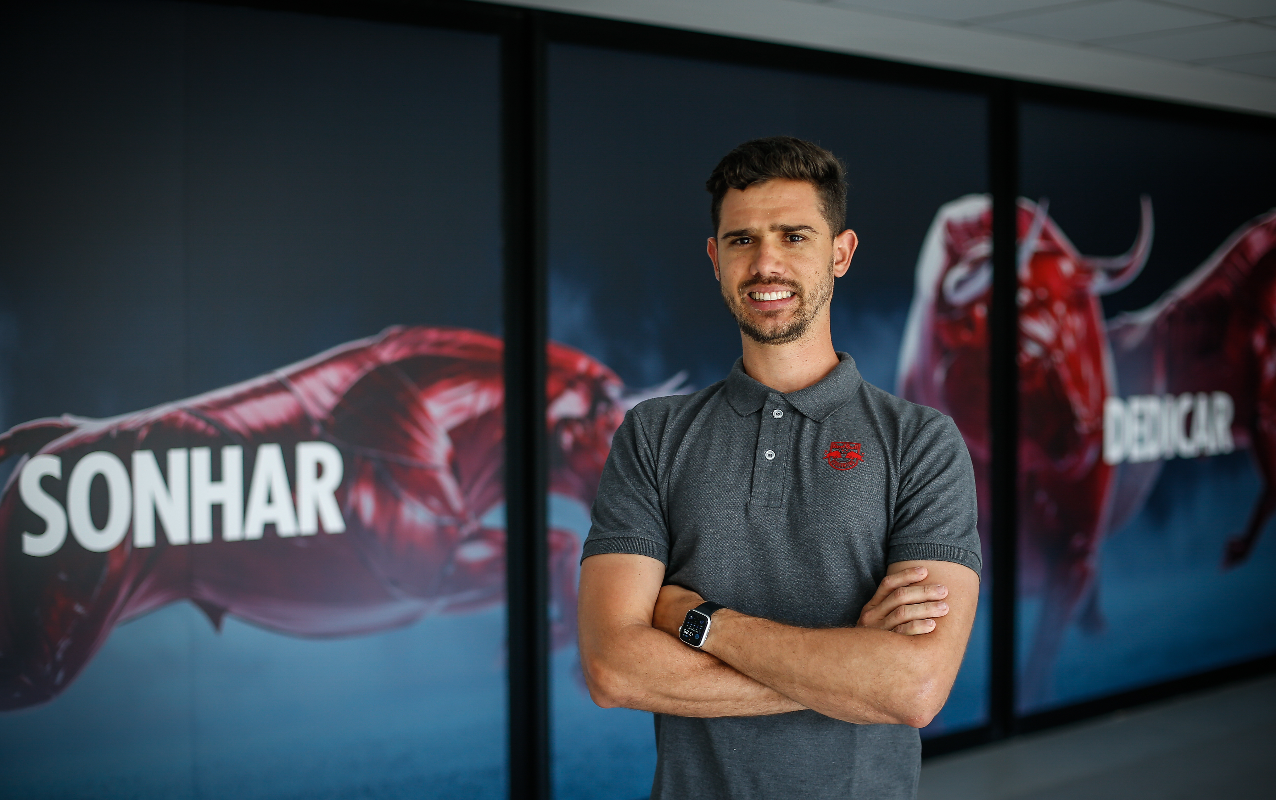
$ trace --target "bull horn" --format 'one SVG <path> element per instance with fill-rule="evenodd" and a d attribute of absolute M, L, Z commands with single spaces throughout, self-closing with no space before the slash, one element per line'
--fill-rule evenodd
<path fill-rule="evenodd" d="M 1141 211 L 1140 232 L 1130 250 L 1120 256 L 1103 258 L 1097 257 L 1085 257 L 1080 265 L 1092 271 L 1094 276 L 1092 290 L 1097 295 L 1112 293 L 1125 287 L 1137 277 L 1146 263 L 1153 239 L 1154 225 L 1151 199 L 1146 194 L 1140 197 Z"/>
<path fill-rule="evenodd" d="M 992 285 L 991 243 L 985 239 L 978 242 L 969 249 L 960 262 L 946 273 L 941 284 L 943 298 L 948 304 L 955 307 L 965 305 L 981 295 Z"/>
<path fill-rule="evenodd" d="M 689 372 L 683 369 L 666 380 L 654 386 L 640 388 L 630 391 L 619 391 L 611 398 L 627 411 L 645 400 L 663 396 L 692 394 L 694 387 L 688 382 Z"/>
<path fill-rule="evenodd" d="M 1047 219 L 1049 202 L 1047 198 L 1041 198 L 1036 205 L 1036 209 L 1028 231 L 1020 243 L 1017 258 L 1017 269 L 1021 278 L 1027 277 L 1027 268 L 1034 252 Z"/>

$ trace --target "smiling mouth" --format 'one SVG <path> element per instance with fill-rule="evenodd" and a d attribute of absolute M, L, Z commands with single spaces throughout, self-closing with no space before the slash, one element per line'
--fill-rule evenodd
<path fill-rule="evenodd" d="M 795 293 L 791 291 L 774 291 L 772 292 L 749 292 L 748 296 L 756 301 L 772 301 L 786 299 L 793 296 Z"/>

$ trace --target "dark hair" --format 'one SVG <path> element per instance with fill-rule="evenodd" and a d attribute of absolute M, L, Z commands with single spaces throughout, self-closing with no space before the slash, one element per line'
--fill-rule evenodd
<path fill-rule="evenodd" d="M 813 143 L 788 136 L 775 136 L 752 140 L 741 144 L 725 156 L 714 169 L 706 183 L 706 189 L 712 194 L 711 215 L 715 236 L 719 227 L 722 202 L 729 189 L 743 190 L 754 184 L 778 178 L 808 182 L 815 187 L 820 201 L 820 210 L 834 235 L 839 234 L 845 225 L 846 205 L 846 185 L 845 168 L 841 161 L 829 151 Z"/>

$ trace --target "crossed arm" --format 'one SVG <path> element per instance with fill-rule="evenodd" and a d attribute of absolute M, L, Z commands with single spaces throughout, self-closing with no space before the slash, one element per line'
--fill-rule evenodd
<path fill-rule="evenodd" d="M 639 555 L 606 554 L 589 557 L 582 563 L 579 602 L 580 651 L 587 684 L 594 701 L 604 707 L 620 706 L 682 716 L 754 716 L 808 709 L 852 723 L 893 723 L 924 727 L 943 706 L 959 668 L 974 617 L 979 577 L 967 567 L 943 561 L 901 562 L 890 565 L 885 579 L 853 628 L 808 629 L 789 626 L 727 609 L 716 612 L 703 652 L 689 647 L 675 637 L 687 611 L 702 602 L 701 596 L 678 586 L 662 586 L 665 567 L 660 561 Z"/>

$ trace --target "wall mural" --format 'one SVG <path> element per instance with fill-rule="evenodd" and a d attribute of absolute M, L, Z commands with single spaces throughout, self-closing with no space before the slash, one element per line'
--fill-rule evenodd
<path fill-rule="evenodd" d="M 25 798 L 368 797 L 496 798 L 508 795 L 501 318 L 501 206 L 501 38 L 493 33 L 200 3 L 54 2 L 23 8 L 0 32 L 0 50 L 16 78 L 0 87 L 0 100 L 22 124 L 0 134 L 0 412 L 0 796 Z M 440 220 L 484 221 L 482 235 L 440 234 Z M 559 366 L 566 387 L 584 381 L 568 356 Z M 556 536 L 554 558 L 572 560 L 572 543 Z"/>
<path fill-rule="evenodd" d="M 0 504 L 0 711 L 50 702 L 75 680 L 118 625 L 179 601 L 190 601 L 219 629 L 227 615 L 276 633 L 302 637 L 341 637 L 393 629 L 430 615 L 475 612 L 503 602 L 505 535 L 502 519 L 504 404 L 500 339 L 464 328 L 393 327 L 248 382 L 102 421 L 70 416 L 27 422 L 0 436 L 0 460 L 17 458 Z M 1276 211 L 1247 223 L 1196 271 L 1149 308 L 1103 320 L 1097 297 L 1136 280 L 1149 258 L 1153 235 L 1151 202 L 1144 198 L 1140 230 L 1129 253 L 1109 258 L 1084 257 L 1050 218 L 1045 202 L 1019 201 L 1021 540 L 1024 584 L 1043 606 L 1022 670 L 1025 696 L 1045 698 L 1065 631 L 1103 616 L 1096 585 L 1099 544 L 1140 512 L 1167 458 L 1210 458 L 1248 447 L 1264 483 L 1247 525 L 1217 557 L 1228 568 L 1243 563 L 1270 518 L 1276 498 Z M 923 242 L 899 365 L 898 393 L 955 417 L 976 467 L 983 537 L 988 535 L 990 452 L 987 399 L 988 310 L 992 288 L 990 200 L 973 194 L 942 206 Z M 587 515 L 613 433 L 627 409 L 642 398 L 679 389 L 685 374 L 644 392 L 628 392 L 610 368 L 571 347 L 550 344 L 548 416 L 552 494 Z M 573 643 L 579 533 L 563 526 L 549 529 L 552 648 Z"/>
<path fill-rule="evenodd" d="M 67 416 L 21 424 L 0 437 L 0 458 L 19 457 L 0 504 L 0 711 L 49 701 L 73 682 L 116 626 L 179 600 L 192 602 L 219 628 L 226 614 L 282 634 L 337 638 L 409 625 L 426 614 L 467 612 L 502 602 L 504 595 L 505 529 L 488 521 L 504 500 L 502 342 L 493 336 L 463 329 L 401 326 L 226 389 L 103 421 Z M 613 431 L 623 417 L 619 381 L 609 369 L 569 348 L 554 345 L 549 352 L 551 490 L 590 507 Z M 555 528 L 549 534 L 555 645 L 575 638 L 575 566 L 581 545 L 573 533 Z"/>
<path fill-rule="evenodd" d="M 1135 281 L 1149 259 L 1153 237 L 1152 203 L 1145 196 L 1137 239 L 1127 254 L 1105 258 L 1082 256 L 1049 216 L 1046 203 L 1020 198 L 1018 212 L 1020 427 L 1019 445 L 1020 503 L 1021 583 L 1041 598 L 1042 611 L 1023 666 L 1021 692 L 1029 704 L 1044 700 L 1063 638 L 1071 623 L 1101 624 L 1102 612 L 1095 586 L 1099 545 L 1104 537 L 1123 528 L 1144 506 L 1166 459 L 1206 458 L 1249 447 L 1263 482 L 1245 530 L 1232 537 L 1218 559 L 1227 568 L 1245 561 L 1276 507 L 1276 211 L 1247 222 L 1201 266 L 1150 307 L 1105 321 L 1098 298 Z M 988 374 L 987 310 L 991 299 L 991 204 L 986 194 L 956 200 L 940 209 L 918 261 L 916 291 L 901 357 L 899 394 L 952 415 L 963 433 L 977 470 L 982 537 L 991 501 L 986 384 L 971 378 Z"/>
<path fill-rule="evenodd" d="M 465 329 L 400 326 L 233 387 L 111 419 L 57 418 L 28 422 L 0 435 L 0 459 L 19 457 L 0 501 L 0 644 L 0 710 L 48 702 L 76 678 L 115 626 L 172 602 L 190 600 L 218 627 L 227 614 L 280 633 L 312 637 L 347 636 L 407 625 L 428 613 L 465 613 L 503 599 L 504 529 L 486 521 L 503 502 L 503 395 L 500 339 Z M 1167 458 L 1204 458 L 1249 447 L 1265 483 L 1247 525 L 1218 557 L 1228 567 L 1244 562 L 1276 507 L 1276 211 L 1247 223 L 1202 266 L 1151 307 L 1104 321 L 1096 297 L 1135 281 L 1148 259 L 1153 237 L 1151 202 L 1145 198 L 1137 241 L 1124 256 L 1083 257 L 1039 203 L 1019 199 L 1020 336 L 1022 540 L 1039 572 L 1021 577 L 1039 590 L 1048 622 L 1037 627 L 1023 675 L 1030 695 L 1048 681 L 1063 633 L 1079 614 L 1100 614 L 1094 587 L 1098 543 L 1140 511 Z M 954 416 L 976 467 L 982 521 L 989 518 L 990 445 L 987 409 L 988 309 L 992 288 L 990 199 L 976 194 L 942 206 L 923 244 L 900 362 L 898 394 Z M 629 396 L 612 370 L 570 347 L 550 345 L 548 425 L 552 492 L 588 511 L 613 434 L 627 407 L 682 380 Z M 553 645 L 574 641 L 577 533 L 550 529 Z"/>

